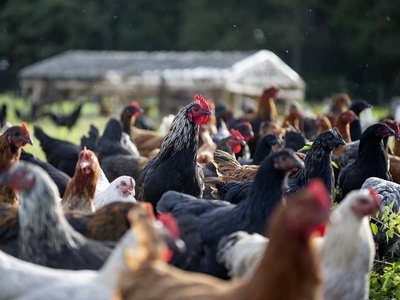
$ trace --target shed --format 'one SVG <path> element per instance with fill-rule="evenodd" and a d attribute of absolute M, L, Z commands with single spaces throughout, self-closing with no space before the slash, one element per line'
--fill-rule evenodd
<path fill-rule="evenodd" d="M 129 99 L 154 97 L 158 98 L 162 110 L 167 111 L 173 110 L 176 106 L 186 103 L 188 98 L 195 93 L 200 93 L 217 100 L 238 99 L 244 96 L 257 97 L 261 94 L 262 90 L 273 83 L 277 83 L 282 90 L 279 98 L 303 100 L 306 85 L 300 76 L 271 51 L 265 50 L 248 52 L 230 51 L 192 51 L 182 52 L 166 51 L 146 52 L 70 50 L 38 62 L 21 70 L 19 74 L 21 91 L 23 96 L 32 96 L 34 101 L 51 102 L 59 99 L 83 96 L 99 99 L 106 97 L 113 97 L 125 101 Z"/>

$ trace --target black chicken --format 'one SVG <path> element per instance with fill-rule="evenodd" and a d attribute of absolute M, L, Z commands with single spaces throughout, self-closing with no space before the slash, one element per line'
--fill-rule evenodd
<path fill-rule="evenodd" d="M 34 102 L 31 107 L 29 111 L 25 112 L 22 111 L 16 108 L 14 109 L 16 117 L 21 120 L 24 121 L 32 122 L 36 120 L 42 115 L 41 110 L 42 103 Z"/>
<path fill-rule="evenodd" d="M 75 125 L 79 118 L 81 114 L 82 106 L 83 108 L 83 103 L 80 103 L 74 110 L 73 112 L 67 115 L 56 114 L 51 112 L 48 112 L 43 115 L 48 116 L 52 119 L 52 121 L 58 126 L 62 126 L 66 127 L 70 130 Z"/>
<path fill-rule="evenodd" d="M 212 113 L 206 101 L 202 96 L 196 95 L 193 102 L 181 109 L 172 122 L 171 128 L 163 140 L 160 151 L 143 169 L 140 174 L 138 182 L 139 200 L 144 200 L 152 203 L 154 208 L 164 192 L 171 190 L 183 192 L 197 197 L 201 197 L 204 189 L 203 176 L 201 169 L 196 162 L 198 146 L 198 139 L 199 125 L 206 123 Z"/>
<path fill-rule="evenodd" d="M 0 181 L 18 191 L 21 204 L 19 214 L 19 232 L 17 253 L 19 258 L 34 263 L 54 268 L 71 269 L 98 269 L 102 266 L 112 249 L 111 244 L 106 244 L 87 239 L 73 229 L 68 223 L 65 218 L 60 204 L 57 198 L 58 194 L 57 187 L 44 170 L 37 166 L 24 162 L 20 162 L 14 165 L 5 173 L 1 173 Z"/>
<path fill-rule="evenodd" d="M 170 213 L 176 218 L 181 229 L 181 235 L 187 246 L 188 250 L 184 253 L 175 253 L 171 262 L 178 267 L 188 270 L 203 272 L 223 278 L 227 278 L 226 268 L 216 262 L 216 253 L 219 240 L 224 236 L 239 230 L 243 230 L 251 233 L 256 232 L 264 235 L 266 223 L 272 211 L 282 198 L 282 187 L 289 170 L 295 167 L 303 167 L 303 162 L 290 150 L 286 149 L 272 154 L 262 163 L 257 173 L 248 198 L 237 205 L 222 201 L 214 201 L 198 199 L 192 196 L 172 191 L 166 192 L 159 201 L 157 208 L 158 213 Z"/>
<path fill-rule="evenodd" d="M 267 134 L 260 138 L 258 142 L 256 147 L 255 152 L 253 159 L 252 164 L 259 165 L 260 165 L 265 158 L 272 152 L 270 151 L 276 152 L 282 145 L 282 141 L 275 135 L 271 134 Z"/>
<path fill-rule="evenodd" d="M 295 151 L 299 151 L 302 147 L 306 145 L 307 141 L 307 140 L 303 135 L 302 133 L 294 130 L 286 130 L 284 138 L 285 139 L 285 143 L 284 147 L 287 148 L 293 149 Z"/>
<path fill-rule="evenodd" d="M 346 145 L 339 131 L 335 128 L 322 132 L 314 141 L 310 150 L 305 157 L 305 167 L 288 179 L 288 188 L 287 193 L 292 193 L 297 191 L 307 185 L 312 178 L 321 178 L 325 184 L 328 191 L 332 194 L 334 186 L 334 176 L 332 167 L 331 154 L 332 150 L 341 145 Z"/>
<path fill-rule="evenodd" d="M 359 189 L 367 178 L 372 177 L 376 177 L 389 180 L 390 176 L 388 169 L 388 157 L 383 140 L 390 136 L 394 136 L 396 135 L 395 131 L 386 124 L 382 123 L 378 123 L 370 126 L 364 131 L 361 137 L 359 146 L 357 159 L 343 167 L 340 171 L 338 179 L 338 186 L 341 191 L 336 200 L 341 201 L 344 196 L 352 190 Z"/>
<path fill-rule="evenodd" d="M 134 156 L 125 148 L 121 145 L 122 129 L 121 123 L 112 117 L 108 122 L 101 138 L 97 141 L 96 148 L 101 167 L 103 170 L 107 178 L 110 182 L 122 175 L 127 175 L 132 177 L 136 180 L 138 179 L 140 170 L 142 169 L 147 162 L 147 159 L 140 157 L 139 158 Z"/>
<path fill-rule="evenodd" d="M 364 110 L 368 108 L 372 108 L 372 105 L 371 105 L 367 102 L 363 100 L 354 103 L 350 106 L 349 110 L 351 110 L 355 113 L 358 118 L 358 119 L 356 119 L 350 123 L 350 128 L 351 140 L 354 141 L 358 140 L 361 138 L 362 132 L 361 124 L 359 118 L 361 112 Z"/>
<path fill-rule="evenodd" d="M 44 153 L 45 153 L 47 162 L 48 162 L 58 169 L 62 171 L 72 178 L 73 174 L 74 176 L 75 168 L 80 150 L 79 146 L 76 145 L 67 141 L 60 140 L 49 136 L 38 126 L 34 126 L 34 134 L 36 138 L 40 141 L 40 145 Z"/>
<path fill-rule="evenodd" d="M 58 187 L 59 193 L 62 197 L 68 184 L 71 179 L 71 177 L 66 174 L 52 165 L 39 159 L 33 155 L 27 152 L 22 149 L 21 153 L 20 160 L 26 161 L 35 165 L 39 166 L 47 172 L 50 177 L 55 183 Z"/>
<path fill-rule="evenodd" d="M 93 151 L 96 152 L 96 144 L 99 138 L 99 130 L 92 124 L 91 123 L 90 128 L 88 134 L 88 136 L 82 136 L 80 142 L 81 140 L 81 149 L 84 149 L 84 147 Z"/>

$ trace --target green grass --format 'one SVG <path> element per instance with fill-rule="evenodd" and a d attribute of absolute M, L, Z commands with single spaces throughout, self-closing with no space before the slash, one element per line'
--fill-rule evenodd
<path fill-rule="evenodd" d="M 31 134 L 33 141 L 33 145 L 26 145 L 25 150 L 39 157 L 40 159 L 45 160 L 45 155 L 40 146 L 39 141 L 33 136 L 33 125 L 40 125 L 46 133 L 51 136 L 59 139 L 68 141 L 80 145 L 80 138 L 88 133 L 91 123 L 98 128 L 101 134 L 103 131 L 108 118 L 100 116 L 99 113 L 98 105 L 94 103 L 86 103 L 83 107 L 81 116 L 71 131 L 64 127 L 57 127 L 51 119 L 47 117 L 43 117 L 32 123 L 26 122 Z M 21 124 L 22 121 L 16 117 L 14 109 L 17 108 L 26 113 L 31 106 L 29 101 L 15 97 L 9 94 L 0 95 L 0 104 L 7 103 L 8 107 L 8 121 L 12 124 Z M 50 111 L 58 113 L 70 113 L 77 104 L 71 101 L 65 102 L 44 106 L 44 111 Z"/>
<path fill-rule="evenodd" d="M 47 117 L 43 117 L 32 123 L 26 122 L 31 133 L 34 144 L 33 146 L 29 145 L 25 146 L 27 151 L 37 156 L 41 159 L 45 160 L 45 155 L 41 149 L 38 141 L 33 134 L 33 125 L 40 125 L 46 133 L 51 136 L 59 139 L 69 141 L 75 144 L 80 144 L 80 138 L 87 133 L 91 124 L 95 125 L 102 135 L 108 117 L 100 116 L 98 104 L 91 102 L 87 102 L 83 107 L 82 114 L 77 123 L 70 131 L 66 128 L 57 126 Z M 7 102 L 8 108 L 8 121 L 14 124 L 19 124 L 23 122 L 16 117 L 14 109 L 17 108 L 27 113 L 31 106 L 31 100 L 18 98 L 11 94 L 0 94 L 0 105 Z M 78 102 L 69 101 L 65 101 L 56 103 L 44 105 L 43 111 L 49 111 L 66 114 L 72 112 Z M 326 104 L 310 102 L 305 101 L 304 107 L 310 108 L 314 113 L 321 113 L 326 109 Z M 154 119 L 158 119 L 157 99 L 145 99 L 144 101 L 151 107 L 150 114 Z M 375 118 L 380 119 L 388 115 L 389 111 L 387 107 L 374 107 L 373 112 Z"/>

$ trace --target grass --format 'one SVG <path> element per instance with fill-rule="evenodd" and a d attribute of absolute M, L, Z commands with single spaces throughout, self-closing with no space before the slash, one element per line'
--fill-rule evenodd
<path fill-rule="evenodd" d="M 83 107 L 81 116 L 78 120 L 77 124 L 70 130 L 64 127 L 58 127 L 47 117 L 43 117 L 32 123 L 26 122 L 31 133 L 34 144 L 33 146 L 29 145 L 25 146 L 27 151 L 39 157 L 40 159 L 45 160 L 45 155 L 41 149 L 39 142 L 33 135 L 33 125 L 40 125 L 46 133 L 51 136 L 59 139 L 68 141 L 80 145 L 80 137 L 87 134 L 91 123 L 99 129 L 100 135 L 103 131 L 108 118 L 100 116 L 98 104 L 91 102 L 87 102 Z M 15 107 L 24 112 L 29 111 L 31 104 L 31 100 L 18 98 L 11 94 L 0 94 L 0 105 L 4 103 L 8 104 L 8 121 L 12 124 L 20 124 L 22 121 L 17 118 L 15 114 Z M 42 110 L 65 114 L 72 112 L 77 103 L 70 101 L 65 101 L 52 104 L 46 104 Z M 311 110 L 316 113 L 321 113 L 326 110 L 327 104 L 323 103 L 305 102 L 304 107 Z M 374 107 L 373 112 L 375 118 L 380 119 L 388 115 L 389 111 L 387 107 Z M 151 105 L 150 114 L 156 120 L 158 112 L 155 99 L 146 99 L 145 101 Z"/>

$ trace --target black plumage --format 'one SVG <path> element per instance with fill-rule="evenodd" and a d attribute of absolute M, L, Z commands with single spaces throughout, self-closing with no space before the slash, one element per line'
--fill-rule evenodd
<path fill-rule="evenodd" d="M 55 183 L 57 186 L 59 193 L 62 197 L 68 184 L 71 179 L 71 177 L 57 168 L 50 164 L 39 159 L 33 155 L 27 152 L 22 149 L 20 160 L 26 161 L 39 166 L 47 172 L 50 177 Z"/>
<path fill-rule="evenodd" d="M 351 140 L 354 141 L 358 140 L 361 138 L 362 132 L 361 124 L 359 119 L 360 118 L 356 119 L 350 123 L 350 130 Z M 349 110 L 351 110 L 355 113 L 357 117 L 359 117 L 361 112 L 364 110 L 368 108 L 372 108 L 372 104 L 371 106 L 367 101 L 361 100 L 356 102 L 355 102 L 350 106 Z"/>
<path fill-rule="evenodd" d="M 75 126 L 81 114 L 82 106 L 83 108 L 83 103 L 81 103 L 77 105 L 77 107 L 69 114 L 65 115 L 52 113 L 53 112 L 48 112 L 43 115 L 48 116 L 49 116 L 54 123 L 58 126 L 64 126 L 70 129 Z"/>
<path fill-rule="evenodd" d="M 96 152 L 96 145 L 99 138 L 99 132 L 97 128 L 92 124 L 91 123 L 90 128 L 88 134 L 88 136 L 82 136 L 80 142 L 81 140 L 81 149 L 83 149 L 85 147 L 95 152 Z"/>
<path fill-rule="evenodd" d="M 219 240 L 224 236 L 239 230 L 264 234 L 266 223 L 271 213 L 282 197 L 282 186 L 288 171 L 294 167 L 301 167 L 304 163 L 290 150 L 283 150 L 269 156 L 260 167 L 254 181 L 248 198 L 236 205 L 223 201 L 215 201 L 196 199 L 195 197 L 173 191 L 166 192 L 159 201 L 157 209 L 161 213 L 170 213 L 176 218 L 181 229 L 181 235 L 187 246 L 187 253 L 175 253 L 171 263 L 186 270 L 203 272 L 223 278 L 227 277 L 226 269 L 216 261 L 216 253 Z"/>
<path fill-rule="evenodd" d="M 139 174 L 140 171 L 147 161 L 147 159 L 140 157 L 139 158 L 134 156 L 125 148 L 121 145 L 122 129 L 122 125 L 118 120 L 111 118 L 108 122 L 102 136 L 97 140 L 96 147 L 97 153 L 101 167 L 110 182 L 122 175 L 127 175 L 132 177 L 136 180 L 138 180 Z"/>
<path fill-rule="evenodd" d="M 307 139 L 305 138 L 301 132 L 299 132 L 291 130 L 287 130 L 285 133 L 285 138 L 284 136 L 285 142 L 285 148 L 289 148 L 295 150 L 293 151 L 297 151 L 301 149 L 307 143 Z"/>
<path fill-rule="evenodd" d="M 195 101 L 180 110 L 173 120 L 170 131 L 168 132 L 163 141 L 159 152 L 156 157 L 149 161 L 140 174 L 137 187 L 139 191 L 138 199 L 151 202 L 155 208 L 157 203 L 163 194 L 168 191 L 177 191 L 198 197 L 202 196 L 204 188 L 204 175 L 201 168 L 197 164 L 197 157 L 199 125 L 207 121 L 208 117 L 211 113 L 208 107 L 199 102 Z"/>
<path fill-rule="evenodd" d="M 5 123 L 6 125 L 7 119 L 7 104 L 3 104 L 0 109 L 0 129 L 4 128 Z"/>
<path fill-rule="evenodd" d="M 20 162 L 11 167 L 6 173 L 1 174 L 0 181 L 13 187 L 19 192 L 20 205 L 19 212 L 18 258 L 34 263 L 54 268 L 69 269 L 99 269 L 111 252 L 114 244 L 110 243 L 107 244 L 87 239 L 73 229 L 68 223 L 65 218 L 60 204 L 57 198 L 58 195 L 57 188 L 45 171 L 39 167 L 25 162 Z M 7 250 L 0 246 L 0 250 Z"/>
<path fill-rule="evenodd" d="M 377 177 L 387 180 L 391 177 L 388 171 L 388 161 L 387 152 L 383 140 L 387 137 L 396 135 L 395 134 L 394 130 L 387 125 L 382 123 L 378 123 L 370 126 L 364 131 L 361 137 L 359 146 L 357 159 L 350 163 L 345 167 L 340 170 L 338 181 L 338 187 L 340 188 L 341 192 L 337 200 L 339 201 L 348 193 L 353 190 L 361 188 L 362 185 L 367 178 L 372 177 Z"/>
<path fill-rule="evenodd" d="M 340 145 L 344 145 L 345 143 L 341 135 L 338 130 L 335 128 L 322 132 L 314 141 L 310 150 L 306 155 L 304 163 L 305 163 L 305 167 L 289 178 L 288 183 L 288 188 L 287 193 L 293 193 L 297 191 L 308 184 L 311 179 L 316 178 L 322 179 L 326 186 L 329 192 L 333 193 L 334 183 L 334 176 L 331 161 L 331 153 L 333 149 Z"/>
<path fill-rule="evenodd" d="M 39 140 L 41 147 L 46 156 L 46 160 L 55 167 L 67 174 L 68 176 L 72 177 L 74 174 L 77 161 L 80 150 L 80 147 L 70 142 L 58 139 L 51 137 L 44 132 L 40 126 L 34 126 L 34 133 L 35 137 Z"/>
<path fill-rule="evenodd" d="M 253 158 L 252 164 L 259 165 L 260 165 L 265 158 L 271 153 L 273 146 L 280 147 L 282 144 L 281 140 L 275 135 L 271 134 L 267 134 L 260 138 L 258 141 Z"/>

